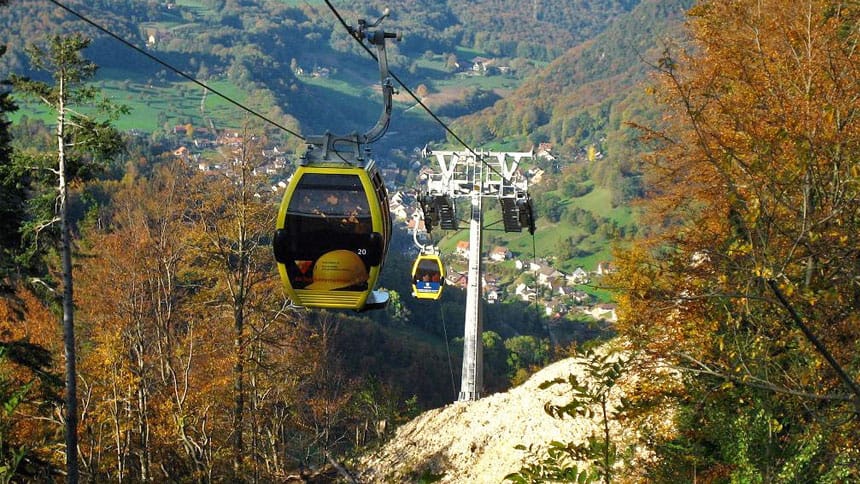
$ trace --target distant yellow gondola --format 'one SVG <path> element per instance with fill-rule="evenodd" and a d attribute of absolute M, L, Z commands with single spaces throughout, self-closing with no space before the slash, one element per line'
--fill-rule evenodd
<path fill-rule="evenodd" d="M 444 267 L 441 260 L 438 255 L 432 254 L 420 254 L 416 259 L 413 265 L 412 272 L 412 293 L 417 299 L 438 300 L 441 296 L 444 288 L 445 274 Z"/>
<path fill-rule="evenodd" d="M 302 166 L 298 168 L 286 190 L 279 211 L 273 245 L 279 272 L 286 292 L 295 304 L 306 307 L 363 310 L 373 303 L 372 294 L 384 260 L 391 234 L 391 223 L 385 186 L 373 162 L 363 167 L 325 166 Z"/>

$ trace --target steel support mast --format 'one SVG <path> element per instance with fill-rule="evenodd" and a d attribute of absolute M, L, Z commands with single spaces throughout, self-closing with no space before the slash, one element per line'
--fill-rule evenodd
<path fill-rule="evenodd" d="M 425 217 L 425 225 L 429 231 L 435 224 L 445 229 L 458 229 L 455 199 L 466 198 L 470 199 L 469 251 L 463 356 L 461 386 L 458 401 L 473 401 L 479 399 L 483 390 L 483 324 L 481 303 L 483 266 L 482 254 L 483 198 L 497 198 L 501 204 L 505 232 L 520 232 L 524 226 L 533 234 L 534 219 L 527 189 L 527 181 L 519 170 L 520 159 L 533 157 L 531 152 L 472 152 L 432 151 L 424 155 L 436 160 L 440 168 L 440 172 L 428 174 L 426 190 L 419 198 Z"/>
<path fill-rule="evenodd" d="M 482 291 L 482 230 L 483 226 L 482 181 L 480 177 L 481 165 L 477 163 L 474 168 L 476 172 L 478 183 L 471 195 L 470 239 L 467 279 L 468 283 L 467 290 L 461 388 L 458 401 L 470 401 L 480 399 L 480 393 L 483 389 L 483 350 L 482 337 L 483 327 L 481 297 Z"/>

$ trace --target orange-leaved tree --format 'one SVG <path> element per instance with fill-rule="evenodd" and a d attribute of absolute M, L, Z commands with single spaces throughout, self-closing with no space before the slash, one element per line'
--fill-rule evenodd
<path fill-rule="evenodd" d="M 676 420 L 680 433 L 655 447 L 663 465 L 654 467 L 652 478 L 666 481 L 692 477 L 777 480 L 816 479 L 857 480 L 860 400 L 858 359 L 860 248 L 856 242 L 860 225 L 860 112 L 858 5 L 852 2 L 813 0 L 742 0 L 732 2 L 702 1 L 690 12 L 690 42 L 682 47 L 669 47 L 657 64 L 660 84 L 655 92 L 668 109 L 664 125 L 643 130 L 655 148 L 644 164 L 649 175 L 646 235 L 618 253 L 620 271 L 613 280 L 621 290 L 618 329 L 634 347 L 658 363 L 677 367 L 685 391 L 677 393 Z"/>
<path fill-rule="evenodd" d="M 278 281 L 270 246 L 271 235 L 276 213 L 276 202 L 261 170 L 264 160 L 260 154 L 266 139 L 247 128 L 242 133 L 240 146 L 222 146 L 225 169 L 215 174 L 202 173 L 192 179 L 187 216 L 189 227 L 189 243 L 205 281 L 198 296 L 200 315 L 221 328 L 222 336 L 217 340 L 223 355 L 229 355 L 223 363 L 229 362 L 229 374 L 223 367 L 216 370 L 231 382 L 218 402 L 231 402 L 229 413 L 224 407 L 222 414 L 231 416 L 225 423 L 230 430 L 229 443 L 232 453 L 232 480 L 237 481 L 257 474 L 259 461 L 247 451 L 248 438 L 258 448 L 259 443 L 248 427 L 257 423 L 254 419 L 247 419 L 250 390 L 256 390 L 262 370 L 278 348 L 276 335 L 287 322 L 286 301 Z"/>
<path fill-rule="evenodd" d="M 88 229 L 82 242 L 86 255 L 80 262 L 86 269 L 81 277 L 77 299 L 83 323 L 82 339 L 85 343 L 81 364 L 81 377 L 85 390 L 83 421 L 87 429 L 82 440 L 84 470 L 95 479 L 123 480 L 132 476 L 148 480 L 169 467 L 177 475 L 209 476 L 212 467 L 211 432 L 206 426 L 207 406 L 203 390 L 211 381 L 205 355 L 215 352 L 207 346 L 211 334 L 219 333 L 193 312 L 191 302 L 200 283 L 184 240 L 187 184 L 188 179 L 183 166 L 169 163 L 157 166 L 150 179 L 127 176 L 113 195 L 111 204 L 100 217 L 100 223 Z"/>
<path fill-rule="evenodd" d="M 62 361 L 53 357 L 62 348 L 62 334 L 56 323 L 56 317 L 33 292 L 20 283 L 5 290 L 0 298 L 0 397 L 0 481 L 11 482 L 24 476 L 37 480 L 47 481 L 56 476 L 59 467 L 55 461 L 56 455 L 62 452 L 58 430 L 61 426 L 55 410 L 60 400 Z"/>

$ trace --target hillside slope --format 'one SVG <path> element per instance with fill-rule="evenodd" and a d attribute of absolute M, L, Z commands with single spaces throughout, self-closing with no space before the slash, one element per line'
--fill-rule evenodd
<path fill-rule="evenodd" d="M 571 401 L 568 385 L 555 385 L 547 389 L 539 389 L 540 383 L 574 374 L 584 379 L 583 359 L 569 358 L 550 365 L 532 376 L 527 382 L 507 392 L 491 395 L 474 402 L 458 402 L 426 412 L 398 429 L 395 436 L 379 450 L 360 459 L 357 465 L 359 482 L 416 482 L 423 476 L 442 475 L 438 482 L 500 483 L 507 474 L 520 470 L 526 453 L 514 447 L 518 445 L 544 449 L 548 442 L 555 440 L 562 442 L 584 442 L 588 436 L 600 430 L 598 421 L 581 418 L 554 419 L 544 412 L 544 406 L 548 401 L 558 405 Z M 629 439 L 629 433 L 615 427 L 611 429 L 615 436 Z M 614 397 L 621 396 L 618 390 Z"/>
<path fill-rule="evenodd" d="M 653 69 L 648 62 L 654 62 L 670 40 L 684 37 L 682 27 L 686 11 L 692 4 L 692 0 L 645 0 L 626 15 L 620 16 L 603 32 L 564 53 L 510 95 L 493 106 L 473 115 L 459 119 L 455 126 L 478 142 L 501 138 L 526 138 L 532 141 L 548 141 L 556 145 L 567 158 L 584 146 L 594 143 L 616 160 L 624 156 L 624 145 L 629 140 L 622 137 L 622 142 L 612 144 L 612 138 L 625 129 L 624 122 L 635 116 L 657 117 L 657 113 L 640 113 L 645 107 L 642 84 Z"/>

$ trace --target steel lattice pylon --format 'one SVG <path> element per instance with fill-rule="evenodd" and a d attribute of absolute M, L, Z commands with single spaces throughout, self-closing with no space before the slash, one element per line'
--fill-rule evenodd
<path fill-rule="evenodd" d="M 448 230 L 455 230 L 459 227 L 456 211 L 456 198 L 469 198 L 471 202 L 470 215 L 470 237 L 467 294 L 462 375 L 459 401 L 472 401 L 480 398 L 483 387 L 483 344 L 482 339 L 483 325 L 481 305 L 482 258 L 483 198 L 498 198 L 501 204 L 505 232 L 520 232 L 524 226 L 533 234 L 534 218 L 527 189 L 527 181 L 519 169 L 520 160 L 533 157 L 533 152 L 477 152 L 433 151 L 424 153 L 425 157 L 436 161 L 441 171 L 428 174 L 426 189 L 419 197 L 428 232 L 435 226 Z"/>

